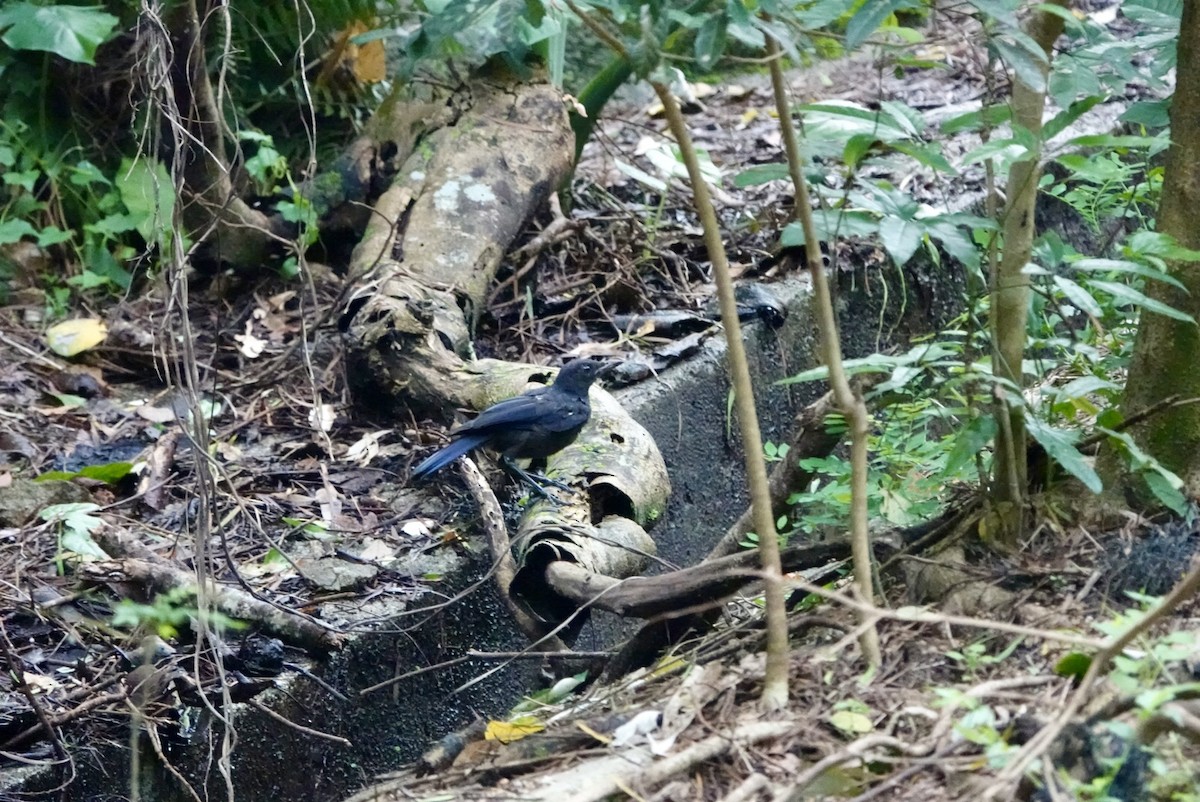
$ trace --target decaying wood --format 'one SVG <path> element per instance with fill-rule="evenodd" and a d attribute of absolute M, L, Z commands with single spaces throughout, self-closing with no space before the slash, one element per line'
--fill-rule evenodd
<path fill-rule="evenodd" d="M 110 555 L 133 554 L 115 559 L 81 563 L 76 570 L 80 580 L 105 584 L 131 584 L 156 594 L 161 594 L 184 589 L 195 594 L 199 589 L 194 571 L 157 556 L 130 534 L 109 525 L 96 534 L 96 539 Z M 334 651 L 343 647 L 343 636 L 298 613 L 260 600 L 240 589 L 209 581 L 206 590 L 216 610 L 231 618 L 254 623 L 264 632 L 276 636 L 289 643 L 318 652 Z"/>
<path fill-rule="evenodd" d="M 523 390 L 529 381 L 550 381 L 552 370 L 491 360 L 467 361 L 472 324 L 483 307 L 503 254 L 531 215 L 554 191 L 570 169 L 573 139 L 561 93 L 549 85 L 524 83 L 502 75 L 460 91 L 448 104 L 459 110 L 452 125 L 428 133 L 400 167 L 391 186 L 381 196 L 351 263 L 352 274 L 363 277 L 343 318 L 352 375 L 375 396 L 373 406 L 405 408 L 449 422 L 457 408 L 481 410 Z M 550 458 L 547 472 L 581 489 L 560 505 L 532 504 L 517 535 L 518 552 L 527 559 L 543 546 L 569 551 L 590 569 L 622 577 L 641 570 L 654 547 L 643 529 L 663 514 L 669 486 L 662 460 L 650 436 L 603 390 L 592 388 L 593 418 L 575 445 Z M 553 613 L 544 619 L 556 625 L 562 618 Z"/>
<path fill-rule="evenodd" d="M 662 517 L 670 487 L 664 462 L 650 434 L 631 420 L 612 396 L 596 387 L 591 392 L 592 417 L 577 441 L 548 459 L 547 474 L 561 478 L 577 476 L 578 492 L 560 494 L 561 504 L 543 501 L 533 504 L 522 520 L 515 539 L 521 565 L 512 587 L 513 593 L 542 619 L 555 626 L 571 618 L 568 637 L 586 621 L 586 607 L 546 590 L 543 569 L 548 564 L 567 559 L 589 573 L 619 578 L 641 573 L 657 550 L 646 530 Z"/>
<path fill-rule="evenodd" d="M 546 583 L 552 590 L 580 605 L 590 605 L 626 617 L 646 618 L 719 603 L 760 577 L 757 550 L 747 550 L 658 576 L 629 578 L 620 580 L 594 573 L 568 561 L 556 561 L 546 566 L 544 574 Z M 849 556 L 848 542 L 792 546 L 781 554 L 784 571 L 795 571 L 824 565 Z"/>
<path fill-rule="evenodd" d="M 517 569 L 511 550 L 511 544 L 504 521 L 503 511 L 494 493 L 482 473 L 469 456 L 459 460 L 459 469 L 480 511 L 481 522 L 489 543 L 494 565 L 494 578 L 499 593 L 518 627 L 528 639 L 547 650 L 565 651 L 569 648 L 561 639 L 549 633 L 540 620 L 531 614 L 512 597 L 511 588 Z"/>
<path fill-rule="evenodd" d="M 357 374 L 400 402 L 444 414 L 446 406 L 469 406 L 469 394 L 456 391 L 456 373 L 469 349 L 469 324 L 478 316 L 503 254 L 533 212 L 542 205 L 570 169 L 571 135 L 561 94 L 549 85 L 524 83 L 502 76 L 490 81 L 479 81 L 450 100 L 461 111 L 454 124 L 429 133 L 400 167 L 392 185 L 380 199 L 350 265 L 352 274 L 363 277 L 343 323 Z"/>

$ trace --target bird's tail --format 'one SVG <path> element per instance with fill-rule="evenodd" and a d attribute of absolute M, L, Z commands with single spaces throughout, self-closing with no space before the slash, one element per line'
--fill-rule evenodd
<path fill-rule="evenodd" d="M 482 445 L 487 439 L 486 435 L 476 434 L 466 434 L 433 454 L 424 460 L 414 468 L 410 478 L 417 479 L 433 474 L 468 452 Z"/>

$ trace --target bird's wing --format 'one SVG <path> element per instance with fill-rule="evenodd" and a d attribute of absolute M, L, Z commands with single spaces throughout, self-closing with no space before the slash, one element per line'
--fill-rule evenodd
<path fill-rule="evenodd" d="M 550 432 L 566 431 L 579 427 L 587 415 L 587 409 L 581 400 L 568 395 L 553 392 L 553 388 L 548 387 L 514 397 L 491 406 L 474 419 L 456 430 L 454 434 L 480 433 L 513 428 L 537 427 Z"/>

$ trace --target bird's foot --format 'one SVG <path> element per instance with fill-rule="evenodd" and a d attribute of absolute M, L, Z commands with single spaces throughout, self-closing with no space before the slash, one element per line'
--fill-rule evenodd
<path fill-rule="evenodd" d="M 559 505 L 564 504 L 563 500 L 553 495 L 546 489 L 546 485 L 567 491 L 577 491 L 573 487 L 563 482 L 541 474 L 524 470 L 508 459 L 504 459 L 503 462 L 509 471 L 522 483 L 528 486 L 531 491 L 552 504 Z"/>

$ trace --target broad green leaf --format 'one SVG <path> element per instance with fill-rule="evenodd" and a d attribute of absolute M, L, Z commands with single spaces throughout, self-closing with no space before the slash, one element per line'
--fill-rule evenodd
<path fill-rule="evenodd" d="M 1183 7 L 1184 0 L 1128 0 L 1122 7 L 1121 11 L 1122 15 L 1136 22 L 1145 24 L 1149 26 L 1173 31 L 1178 29 Z"/>
<path fill-rule="evenodd" d="M 1030 414 L 1026 419 L 1027 430 L 1056 462 L 1071 475 L 1078 479 L 1093 493 L 1099 493 L 1103 488 L 1102 481 L 1092 466 L 1074 446 L 1071 437 L 1067 432 L 1052 427 Z"/>
<path fill-rule="evenodd" d="M 704 22 L 696 35 L 694 49 L 697 65 L 702 70 L 708 70 L 718 61 L 723 54 L 726 46 L 727 21 L 725 16 L 721 14 L 712 14 Z"/>
<path fill-rule="evenodd" d="M 104 522 L 93 514 L 100 509 L 95 503 L 69 503 L 48 506 L 39 513 L 39 517 L 44 521 L 61 524 L 61 548 L 83 555 L 97 557 L 103 559 L 109 557 L 93 540 L 90 533 Z"/>
<path fill-rule="evenodd" d="M 986 128 L 990 130 L 1007 121 L 1011 118 L 1011 109 L 1008 103 L 986 107 L 949 118 L 941 124 L 941 131 L 948 135 L 969 131 L 978 131 Z"/>
<path fill-rule="evenodd" d="M 1075 308 L 1094 317 L 1101 317 L 1103 313 L 1101 306 L 1089 292 L 1073 280 L 1062 276 L 1054 276 L 1052 280 L 1055 285 Z"/>
<path fill-rule="evenodd" d="M 1014 26 L 1015 16 L 1019 6 L 1018 0 L 970 0 L 969 4 L 985 14 L 992 19 L 1004 26 L 1010 27 Z"/>
<path fill-rule="evenodd" d="M 858 210 L 842 212 L 822 209 L 814 211 L 814 223 L 819 241 L 830 241 L 834 236 L 843 237 L 868 237 L 878 233 L 879 225 L 875 216 L 868 212 Z M 786 226 L 781 233 L 780 242 L 785 247 L 799 247 L 806 244 L 802 228 L 797 221 Z"/>
<path fill-rule="evenodd" d="M 967 165 L 984 161 L 990 158 L 1001 157 L 1007 161 L 1015 161 L 1027 157 L 1031 150 L 1025 143 L 1019 142 L 1015 139 L 992 139 L 973 149 L 962 157 L 962 164 Z"/>
<path fill-rule="evenodd" d="M 0 8 L 0 40 L 13 49 L 51 52 L 66 60 L 93 65 L 96 48 L 111 36 L 120 20 L 98 8 L 64 5 L 39 6 L 26 2 L 15 2 Z"/>
<path fill-rule="evenodd" d="M 892 147 L 896 150 L 914 159 L 924 166 L 937 171 L 952 175 L 957 175 L 958 171 L 944 156 L 940 144 L 934 142 L 919 144 L 908 142 L 893 142 Z"/>
<path fill-rule="evenodd" d="M 1106 291 L 1118 300 L 1135 305 L 1141 308 L 1182 322 L 1195 323 L 1191 315 L 1150 297 L 1139 291 L 1120 283 L 1104 281 L 1089 281 L 1090 286 Z"/>
<path fill-rule="evenodd" d="M 915 221 L 893 216 L 883 217 L 879 224 L 879 233 L 881 242 L 898 266 L 902 266 L 907 263 L 921 243 L 923 231 L 920 225 Z"/>
<path fill-rule="evenodd" d="M 879 141 L 873 134 L 861 133 L 852 135 L 847 141 L 843 152 L 842 159 L 845 165 L 852 170 L 856 169 L 862 160 L 869 152 L 874 144 Z"/>
<path fill-rule="evenodd" d="M 1161 137 L 1124 135 L 1095 134 L 1091 135 L 1083 135 L 1067 140 L 1064 144 L 1069 147 L 1090 148 L 1152 148 L 1168 144 Z"/>
<path fill-rule="evenodd" d="M 1116 391 L 1120 389 L 1118 385 L 1106 379 L 1093 375 L 1086 375 L 1073 380 L 1057 391 L 1059 398 L 1070 399 L 1081 398 L 1103 390 L 1110 391 Z"/>
<path fill-rule="evenodd" d="M 1171 235 L 1162 232 L 1142 230 L 1135 233 L 1129 237 L 1125 247 L 1127 251 L 1144 256 L 1158 256 L 1164 259 L 1176 261 L 1200 261 L 1200 250 L 1189 249 L 1179 244 Z"/>
<path fill-rule="evenodd" d="M 870 719 L 862 713 L 850 710 L 838 710 L 830 715 L 829 720 L 830 724 L 840 731 L 848 735 L 861 735 L 872 732 L 874 727 Z"/>
<path fill-rule="evenodd" d="M 1170 478 L 1159 471 L 1167 471 L 1160 468 L 1159 470 L 1151 469 L 1146 471 L 1141 474 L 1151 492 L 1163 505 L 1182 518 L 1187 515 L 1188 507 L 1188 500 L 1181 491 L 1182 483 L 1175 474 L 1170 474 Z M 1175 478 L 1175 482 L 1171 482 L 1171 478 Z"/>
<path fill-rule="evenodd" d="M 920 4 L 909 0 L 870 0 L 861 5 L 847 23 L 845 44 L 846 50 L 853 50 L 857 48 L 881 26 L 895 11 L 916 7 Z"/>
<path fill-rule="evenodd" d="M 880 110 L 874 110 L 850 101 L 830 100 L 825 102 L 802 105 L 797 109 L 804 117 L 806 126 L 836 126 L 843 134 L 852 135 L 856 133 L 870 134 L 882 141 L 889 142 L 910 137 L 908 130 L 912 124 L 897 122 L 891 115 Z"/>
<path fill-rule="evenodd" d="M 1170 99 L 1139 101 L 1131 104 L 1117 120 L 1144 126 L 1148 128 L 1166 128 L 1169 124 Z"/>
<path fill-rule="evenodd" d="M 753 166 L 737 174 L 733 179 L 734 187 L 743 188 L 763 184 L 776 180 L 789 180 L 788 166 L 784 163 L 774 163 Z"/>
<path fill-rule="evenodd" d="M 1000 38 L 992 39 L 989 44 L 1013 72 L 1017 80 L 1036 92 L 1044 91 L 1047 62 L 1046 56 L 1036 44 L 1028 41 L 1016 31 L 1012 31 L 1013 41 Z"/>
<path fill-rule="evenodd" d="M 37 235 L 37 231 L 34 228 L 28 221 L 21 219 L 10 219 L 8 220 L 0 221 L 0 245 L 4 245 L 18 242 L 24 237 L 28 236 L 33 237 Z"/>
<path fill-rule="evenodd" d="M 1067 109 L 1061 111 L 1044 124 L 1042 135 L 1044 140 L 1049 140 L 1060 133 L 1077 120 L 1086 112 L 1104 100 L 1102 95 L 1096 94 L 1071 103 Z"/>
<path fill-rule="evenodd" d="M 954 476 L 974 459 L 994 439 L 997 429 L 995 417 L 991 415 L 980 415 L 973 419 L 955 435 L 954 444 L 947 459 L 945 471 L 947 475 Z"/>
<path fill-rule="evenodd" d="M 116 462 L 107 464 L 87 466 L 76 472 L 58 471 L 50 471 L 43 473 L 36 477 L 36 482 L 53 481 L 67 481 L 77 478 L 87 478 L 105 482 L 109 484 L 117 483 L 131 472 L 134 464 L 127 462 Z"/>
<path fill-rule="evenodd" d="M 38 245 L 44 248 L 69 241 L 73 237 L 72 232 L 63 230 L 54 225 L 50 225 L 37 232 L 37 239 Z"/>
<path fill-rule="evenodd" d="M 138 231 L 148 243 L 158 243 L 165 240 L 171 230 L 175 197 L 175 188 L 169 175 L 161 162 L 144 159 L 132 160 L 125 158 L 116 177 L 116 182 L 122 201 L 135 220 Z"/>
<path fill-rule="evenodd" d="M 1139 263 L 1126 260 L 1121 260 L 1094 258 L 1086 258 L 1070 262 L 1070 267 L 1079 270 L 1093 272 L 1109 272 L 1124 273 L 1141 276 L 1152 280 L 1161 281 L 1184 290 L 1184 285 L 1177 279 L 1164 271 L 1158 270 Z"/>
<path fill-rule="evenodd" d="M 1077 681 L 1081 680 L 1091 666 L 1092 658 L 1088 655 L 1078 652 L 1072 652 L 1061 658 L 1055 666 L 1054 671 L 1058 676 L 1070 677 Z"/>
<path fill-rule="evenodd" d="M 863 373 L 890 373 L 898 363 L 898 357 L 879 354 L 875 354 L 867 357 L 845 360 L 843 366 L 847 375 L 855 375 Z M 828 378 L 828 366 L 819 366 L 801 372 L 790 377 L 779 380 L 774 383 L 782 385 L 822 380 Z"/>

